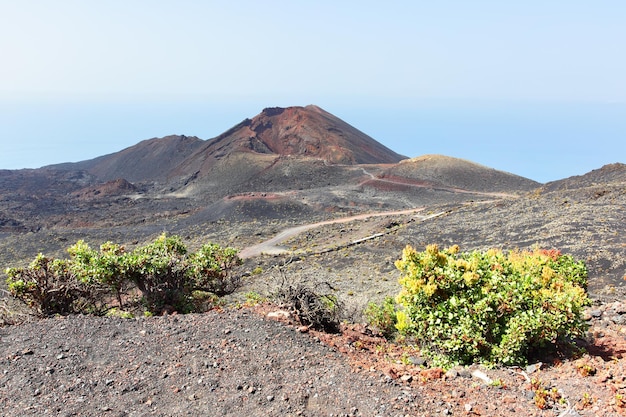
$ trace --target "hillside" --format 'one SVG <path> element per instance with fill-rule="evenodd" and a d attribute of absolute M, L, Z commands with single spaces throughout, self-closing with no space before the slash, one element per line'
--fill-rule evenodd
<path fill-rule="evenodd" d="M 537 182 L 512 174 L 486 167 L 466 160 L 440 155 L 425 155 L 402 161 L 388 169 L 380 176 L 384 178 L 403 178 L 428 184 L 434 187 L 448 187 L 457 189 L 490 192 L 509 192 L 513 190 L 531 190 L 541 185 Z"/>
<path fill-rule="evenodd" d="M 435 154 L 406 159 L 316 106 L 267 109 L 210 140 L 179 136 L 149 139 L 121 151 L 90 160 L 29 170 L 0 171 L 0 267 L 27 265 L 39 252 L 63 259 L 69 246 L 82 239 L 95 248 L 109 240 L 131 249 L 164 233 L 180 235 L 192 250 L 209 241 L 240 249 L 245 263 L 233 273 L 243 286 L 221 300 L 232 305 L 202 314 L 143 317 L 130 320 L 113 317 L 53 317 L 16 326 L 0 326 L 0 361 L 6 371 L 0 375 L 0 414 L 8 416 L 71 415 L 303 415 L 380 415 L 619 416 L 625 409 L 617 404 L 626 392 L 625 362 L 626 306 L 626 165 L 615 163 L 581 175 L 544 184 L 460 159 Z M 305 283 L 315 288 L 328 288 L 346 308 L 348 320 L 364 322 L 362 313 L 367 304 L 399 293 L 398 274 L 394 264 L 407 244 L 419 250 L 432 243 L 444 247 L 458 243 L 462 250 L 555 248 L 584 261 L 589 269 L 588 291 L 594 303 L 584 314 L 591 326 L 587 338 L 578 342 L 588 352 L 579 358 L 547 358 L 526 368 L 457 368 L 444 375 L 413 350 L 404 353 L 362 325 L 345 325 L 337 336 L 305 328 L 290 317 L 279 324 L 268 316 L 279 307 L 266 305 L 243 309 L 250 299 L 273 295 L 280 286 Z M 546 389 L 564 399 L 541 411 L 535 404 L 530 378 L 540 378 Z M 0 276 L 0 303 L 6 302 L 5 279 Z M 494 382 L 472 376 L 477 369 Z M 596 375 L 580 376 L 587 365 Z"/>
<path fill-rule="evenodd" d="M 386 220 L 361 220 L 350 226 L 324 226 L 285 244 L 303 250 L 319 249 L 384 231 L 388 236 L 355 249 L 355 258 L 328 259 L 338 275 L 350 275 L 363 266 L 368 277 L 384 263 L 386 273 L 394 273 L 393 261 L 407 243 L 420 247 L 429 243 L 458 244 L 467 249 L 494 246 L 505 248 L 529 247 L 535 244 L 563 249 L 590 262 L 590 289 L 603 294 L 608 285 L 623 290 L 624 265 L 621 261 L 624 242 L 624 164 L 614 164 L 577 176 L 544 185 L 462 159 L 439 155 L 427 155 L 408 159 L 392 151 L 350 125 L 314 105 L 305 107 L 267 108 L 253 118 L 245 120 L 215 138 L 206 141 L 194 137 L 174 136 L 146 140 L 119 152 L 86 161 L 50 166 L 35 170 L 0 171 L 0 227 L 3 265 L 30 258 L 40 251 L 63 255 L 66 243 L 85 238 L 97 245 L 109 239 L 123 243 L 144 241 L 164 231 L 180 234 L 196 242 L 211 240 L 241 248 L 261 243 L 286 227 L 360 215 L 417 209 L 440 216 L 424 222 L 419 215 L 391 216 Z"/>
<path fill-rule="evenodd" d="M 131 182 L 147 182 L 165 181 L 176 167 L 203 145 L 204 141 L 196 137 L 172 135 L 161 138 L 153 138 L 142 141 L 135 145 L 115 153 L 98 157 L 91 160 L 78 162 L 53 165 L 48 167 L 50 169 L 76 171 L 85 171 L 94 176 L 100 181 L 104 182 L 121 178 Z"/>

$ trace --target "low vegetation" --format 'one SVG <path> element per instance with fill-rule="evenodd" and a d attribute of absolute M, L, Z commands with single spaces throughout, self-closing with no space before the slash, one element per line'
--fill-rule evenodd
<path fill-rule="evenodd" d="M 401 336 L 414 339 L 437 365 L 445 367 L 475 363 L 512 365 L 526 363 L 530 355 L 540 350 L 570 343 L 572 338 L 583 335 L 587 325 L 583 318 L 583 308 L 590 304 L 586 292 L 587 271 L 584 263 L 554 250 L 510 251 L 490 250 L 483 252 L 460 253 L 457 245 L 441 251 L 436 245 L 429 245 L 423 253 L 407 246 L 396 266 L 403 274 L 400 280 L 402 290 L 396 298 L 397 307 L 390 298 L 380 305 L 371 305 L 367 311 L 370 322 L 388 336 L 397 331 Z"/>
<path fill-rule="evenodd" d="M 84 313 L 102 314 L 112 309 L 111 300 L 115 300 L 117 311 L 124 311 L 126 299 L 130 303 L 138 301 L 148 314 L 157 314 L 169 309 L 181 312 L 197 311 L 206 308 L 207 300 L 234 291 L 238 285 L 238 278 L 231 273 L 232 269 L 241 262 L 235 249 L 212 244 L 205 244 L 197 252 L 189 252 L 180 237 L 163 234 L 151 243 L 128 252 L 123 246 L 109 242 L 102 244 L 99 250 L 93 249 L 82 240 L 68 248 L 70 259 L 52 259 L 40 254 L 28 267 L 8 268 L 6 272 L 8 288 L 11 294 L 28 305 L 40 316 L 55 314 Z"/>
<path fill-rule="evenodd" d="M 298 320 L 302 324 L 311 328 L 331 333 L 336 333 L 340 331 L 340 323 L 346 312 L 344 305 L 333 292 L 333 288 L 328 282 L 320 282 L 314 279 L 308 279 L 298 276 L 288 278 L 283 270 L 279 269 L 279 277 L 275 281 L 271 296 L 274 301 L 291 312 Z"/>
<path fill-rule="evenodd" d="M 441 250 L 437 245 L 429 245 L 423 253 L 407 246 L 395 266 L 401 271 L 401 292 L 394 298 L 388 297 L 380 304 L 370 304 L 364 313 L 367 320 L 387 338 L 399 337 L 417 343 L 424 353 L 431 357 L 435 366 L 448 367 L 473 363 L 515 365 L 523 364 L 537 351 L 569 344 L 573 339 L 584 334 L 586 327 L 582 312 L 589 303 L 586 292 L 587 271 L 584 263 L 554 250 L 509 251 L 493 250 L 463 253 L 455 246 Z M 189 252 L 180 237 L 163 235 L 148 244 L 130 250 L 108 241 L 95 250 L 82 240 L 68 248 L 69 259 L 52 259 L 40 254 L 26 267 L 6 270 L 9 293 L 32 308 L 39 316 L 76 313 L 106 314 L 125 317 L 141 309 L 147 314 L 160 314 L 165 311 L 191 312 L 204 311 L 219 302 L 219 297 L 235 290 L 240 282 L 232 271 L 241 261 L 235 249 L 207 243 L 195 252 Z M 322 285 L 289 278 L 281 271 L 282 280 L 273 293 L 274 300 L 290 309 L 304 325 L 330 332 L 339 332 L 342 307 L 331 286 L 325 293 Z"/>

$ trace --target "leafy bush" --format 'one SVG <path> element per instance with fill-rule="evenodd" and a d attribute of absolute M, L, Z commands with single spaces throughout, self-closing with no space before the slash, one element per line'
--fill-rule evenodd
<path fill-rule="evenodd" d="M 391 338 L 397 331 L 396 327 L 397 321 L 395 301 L 392 297 L 386 297 L 380 305 L 373 302 L 369 304 L 364 313 L 368 323 L 374 327 L 386 338 Z"/>
<path fill-rule="evenodd" d="M 125 255 L 125 250 L 123 246 L 118 245 L 108 242 L 101 245 L 99 253 L 91 248 L 84 240 L 79 240 L 76 244 L 72 246 L 67 250 L 71 258 L 69 268 L 82 283 L 92 285 L 98 283 L 108 288 L 112 291 L 121 309 L 123 308 L 122 293 L 127 280 L 127 276 L 124 269 L 122 260 Z"/>
<path fill-rule="evenodd" d="M 98 252 L 81 240 L 68 249 L 70 260 L 53 260 L 39 255 L 28 268 L 11 268 L 7 270 L 9 289 L 14 296 L 26 302 L 42 315 L 57 313 L 64 314 L 80 311 L 95 310 L 94 303 L 89 304 L 97 290 L 106 289 L 117 301 L 119 310 L 123 312 L 123 300 L 127 290 L 133 286 L 141 292 L 145 307 L 151 313 L 160 313 L 164 308 L 173 309 L 182 312 L 196 311 L 199 307 L 207 304 L 209 297 L 196 295 L 209 292 L 220 296 L 234 290 L 239 283 L 239 278 L 231 274 L 233 268 L 242 262 L 233 248 L 223 248 L 215 244 L 206 244 L 197 252 L 189 254 L 180 237 L 163 234 L 151 243 L 129 252 L 122 246 L 109 242 L 104 243 Z"/>
<path fill-rule="evenodd" d="M 160 313 L 165 307 L 184 312 L 190 311 L 189 302 L 190 293 L 194 290 L 187 276 L 187 269 L 186 258 L 187 250 L 180 237 L 162 234 L 150 244 L 137 248 L 122 259 L 122 265 L 126 276 L 142 293 L 147 310 L 153 313 Z"/>
<path fill-rule="evenodd" d="M 237 276 L 232 275 L 233 268 L 241 263 L 241 259 L 238 257 L 236 249 L 228 247 L 224 248 L 216 244 L 205 244 L 196 252 L 189 256 L 189 261 L 187 275 L 191 280 L 194 288 L 200 290 L 220 295 L 228 294 L 232 292 L 239 286 L 240 282 Z"/>
<path fill-rule="evenodd" d="M 395 263 L 403 275 L 400 279 L 402 290 L 396 300 L 402 307 L 396 314 L 397 328 L 402 334 L 414 336 L 439 365 L 469 364 L 477 361 L 487 364 L 524 364 L 532 351 L 560 343 L 567 343 L 571 337 L 582 335 L 587 328 L 582 316 L 583 307 L 589 304 L 586 292 L 587 271 L 584 263 L 554 250 L 510 251 L 491 250 L 484 252 L 459 253 L 458 245 L 441 251 L 436 245 L 429 245 L 424 252 L 418 252 L 409 246 L 403 250 L 402 259 Z"/>
<path fill-rule="evenodd" d="M 86 313 L 96 312 L 101 309 L 96 300 L 99 287 L 95 285 L 89 285 L 75 278 L 70 269 L 67 260 L 57 260 L 46 257 L 42 254 L 38 254 L 28 267 L 22 268 L 10 268 L 6 269 L 8 290 L 13 297 L 25 303 L 34 310 L 37 315 L 42 317 L 55 314 Z"/>

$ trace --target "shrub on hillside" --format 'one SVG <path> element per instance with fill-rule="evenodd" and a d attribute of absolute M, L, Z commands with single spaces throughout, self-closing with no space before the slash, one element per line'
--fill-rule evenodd
<path fill-rule="evenodd" d="M 77 279 L 71 270 L 67 261 L 54 259 L 46 257 L 42 254 L 38 254 L 28 267 L 16 268 L 10 268 L 6 269 L 8 290 L 12 296 L 28 305 L 38 316 L 43 317 L 55 314 L 86 313 L 96 313 L 102 311 L 103 307 L 97 302 L 98 294 L 102 292 L 102 288 L 97 285 L 90 285 Z"/>
<path fill-rule="evenodd" d="M 276 287 L 272 292 L 272 298 L 280 304 L 291 311 L 301 324 L 320 330 L 332 333 L 336 333 L 340 331 L 340 322 L 344 309 L 343 303 L 338 300 L 337 296 L 332 293 L 333 289 L 331 285 L 327 283 L 315 282 L 310 281 L 298 276 L 288 278 L 283 270 L 279 270 L 281 277 L 277 280 Z"/>
<path fill-rule="evenodd" d="M 397 317 L 395 301 L 392 297 L 386 297 L 380 305 L 373 302 L 369 303 L 369 304 L 364 312 L 365 317 L 369 324 L 373 326 L 384 337 L 388 339 L 392 338 L 397 331 L 396 327 L 397 321 Z"/>
<path fill-rule="evenodd" d="M 189 253 L 180 237 L 163 235 L 146 245 L 127 252 L 123 246 L 108 242 L 104 243 L 97 252 L 82 240 L 69 248 L 70 260 L 52 260 L 41 255 L 27 268 L 11 268 L 7 270 L 9 289 L 14 296 L 26 302 L 43 315 L 56 313 L 63 314 L 87 310 L 87 305 L 81 306 L 80 301 L 91 299 L 97 290 L 107 289 L 117 301 L 119 309 L 123 311 L 123 300 L 128 289 L 135 288 L 141 292 L 143 302 L 148 312 L 159 314 L 166 308 L 182 312 L 195 311 L 206 302 L 199 303 L 193 294 L 210 292 L 221 296 L 237 288 L 239 279 L 232 274 L 232 269 L 241 262 L 234 248 L 224 248 L 214 244 L 206 244 L 197 253 Z M 93 302 L 89 308 L 95 311 Z M 205 302 L 210 297 L 202 297 Z"/>
<path fill-rule="evenodd" d="M 487 364 L 524 364 L 533 351 L 569 341 L 573 337 L 584 335 L 587 326 L 582 316 L 583 309 L 589 302 L 586 292 L 587 271 L 584 263 L 557 251 L 540 250 L 503 252 L 497 249 L 484 252 L 459 253 L 458 245 L 441 251 L 436 245 L 429 245 L 423 253 L 407 246 L 396 266 L 403 274 L 399 281 L 403 288 L 396 299 L 401 308 L 396 313 L 396 327 L 401 334 L 414 337 L 439 365 L 446 366 L 479 362 Z"/>

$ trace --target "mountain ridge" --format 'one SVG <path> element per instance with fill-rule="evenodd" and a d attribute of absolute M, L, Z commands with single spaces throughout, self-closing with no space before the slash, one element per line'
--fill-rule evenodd
<path fill-rule="evenodd" d="M 420 219 L 412 215 L 393 216 L 384 221 L 356 222 L 335 228 L 329 226 L 318 234 L 311 231 L 286 244 L 312 252 L 321 248 L 329 250 L 338 242 L 357 240 L 372 235 L 390 236 L 365 244 L 356 261 L 348 264 L 342 256 L 330 261 L 328 269 L 371 276 L 373 270 L 388 269 L 407 243 L 418 247 L 432 243 L 444 245 L 458 244 L 468 250 L 487 247 L 556 247 L 588 261 L 594 292 L 610 286 L 624 287 L 624 218 L 626 164 L 610 164 L 586 174 L 543 185 L 532 180 L 465 160 L 442 155 L 424 155 L 409 159 L 394 152 L 317 106 L 281 108 L 269 107 L 253 118 L 245 119 L 211 140 L 179 135 L 148 139 L 119 152 L 84 161 L 49 166 L 33 170 L 0 170 L 0 262 L 12 264 L 42 252 L 62 253 L 66 242 L 85 238 L 97 245 L 109 240 L 124 243 L 147 240 L 164 231 L 187 236 L 196 242 L 209 240 L 243 249 L 276 234 L 282 228 L 362 215 L 403 212 L 421 209 L 437 217 Z M 313 274 L 328 274 L 311 266 Z"/>

